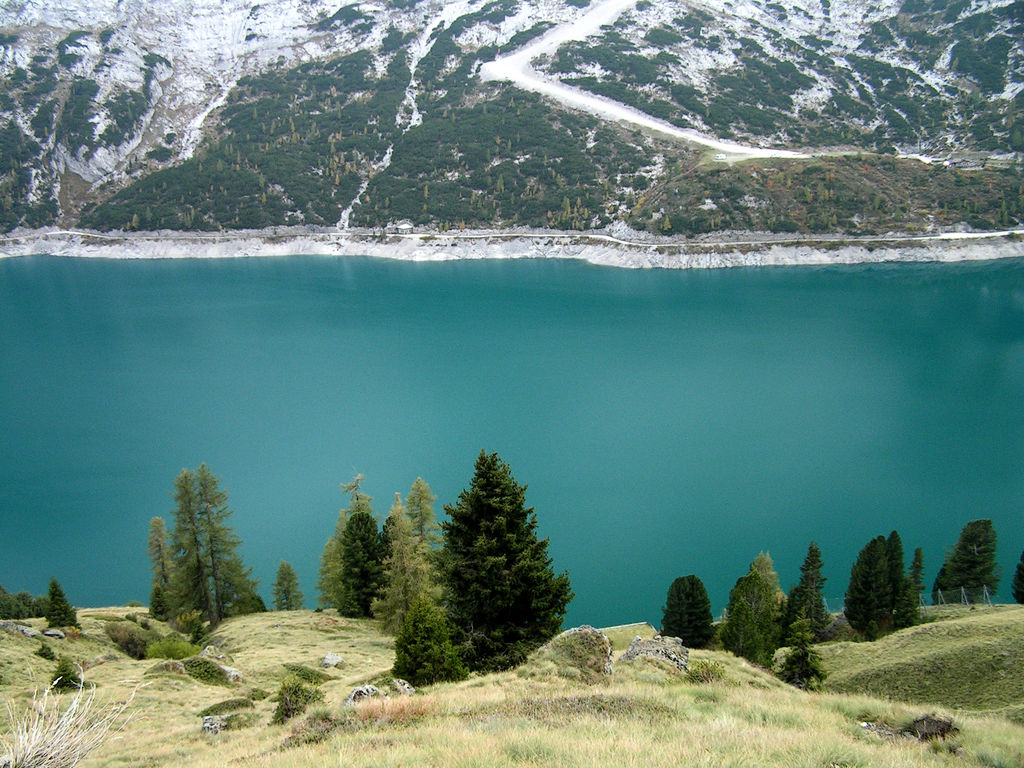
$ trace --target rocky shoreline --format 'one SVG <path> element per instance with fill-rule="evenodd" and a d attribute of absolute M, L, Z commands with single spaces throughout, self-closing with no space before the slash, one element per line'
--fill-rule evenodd
<path fill-rule="evenodd" d="M 276 257 L 301 255 L 364 256 L 412 261 L 445 261 L 465 259 L 517 259 L 552 258 L 581 260 L 606 267 L 671 269 L 850 264 L 892 262 L 950 262 L 1024 257 L 1024 231 L 992 233 L 948 233 L 923 237 L 895 235 L 882 237 L 781 237 L 763 233 L 733 233 L 713 239 L 660 238 L 619 228 L 593 233 L 511 230 L 384 234 L 377 232 L 278 228 L 267 230 L 209 233 L 168 231 L 164 232 L 104 233 L 79 230 L 17 230 L 0 238 L 0 258 L 42 254 L 82 258 L 143 259 Z"/>

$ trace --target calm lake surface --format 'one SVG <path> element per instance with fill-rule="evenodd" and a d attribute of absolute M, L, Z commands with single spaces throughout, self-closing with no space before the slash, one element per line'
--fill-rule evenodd
<path fill-rule="evenodd" d="M 694 572 L 705 581 L 717 614 L 735 581 L 761 549 L 771 552 L 785 588 L 793 583 L 810 539 L 822 548 L 829 604 L 839 607 L 855 554 L 871 537 L 898 529 L 908 555 L 923 546 L 929 583 L 966 521 L 991 517 L 998 534 L 1004 600 L 1024 543 L 1024 262 L 668 272 L 618 270 L 562 261 L 412 263 L 336 258 L 157 261 L 102 261 L 36 257 L 0 260 L 0 585 L 42 594 L 52 573 L 78 606 L 149 600 L 146 535 L 151 516 L 170 518 L 172 480 L 181 469 L 207 462 L 230 495 L 234 525 L 266 598 L 281 558 L 295 565 L 309 605 L 315 605 L 317 560 L 345 499 L 338 486 L 362 472 L 379 520 L 420 474 L 439 497 L 437 513 L 467 485 L 479 450 L 498 451 L 527 489 L 558 570 L 568 569 L 576 594 L 565 623 L 607 625 L 659 618 L 671 579 Z"/>

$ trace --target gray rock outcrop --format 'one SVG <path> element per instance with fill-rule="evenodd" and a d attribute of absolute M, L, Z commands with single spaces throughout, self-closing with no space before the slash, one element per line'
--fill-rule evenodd
<path fill-rule="evenodd" d="M 197 655 L 200 657 L 207 658 L 218 661 L 223 661 L 227 659 L 226 655 L 213 645 L 208 645 Z"/>
<path fill-rule="evenodd" d="M 232 667 L 222 666 L 222 668 L 226 674 L 229 681 L 233 683 L 238 683 L 243 681 L 243 676 L 240 671 Z"/>
<path fill-rule="evenodd" d="M 324 657 L 321 663 L 321 668 L 332 668 L 340 666 L 344 663 L 344 659 L 339 655 L 329 651 Z"/>
<path fill-rule="evenodd" d="M 31 627 L 7 620 L 0 621 L 0 630 L 5 630 L 19 633 L 27 637 L 32 638 L 39 637 L 41 632 Z"/>
<path fill-rule="evenodd" d="M 620 658 L 620 661 L 628 661 L 641 657 L 647 657 L 667 661 L 683 672 L 688 671 L 688 650 L 683 644 L 681 638 L 657 636 L 650 639 L 645 639 L 638 636 L 634 638 L 629 647 Z"/>
<path fill-rule="evenodd" d="M 582 625 L 564 631 L 542 646 L 541 650 L 559 654 L 581 670 L 587 669 L 607 675 L 612 674 L 613 660 L 612 647 L 609 639 L 604 633 L 590 625 Z"/>
<path fill-rule="evenodd" d="M 65 639 L 65 633 L 57 628 L 50 628 L 43 630 L 42 634 L 47 637 L 58 639 Z"/>
<path fill-rule="evenodd" d="M 415 688 L 405 680 L 396 678 L 391 681 L 390 686 L 393 692 L 397 695 L 413 695 L 415 692 Z"/>
<path fill-rule="evenodd" d="M 377 697 L 386 697 L 387 693 L 379 689 L 373 685 L 368 684 L 354 688 L 346 699 L 345 706 L 350 706 L 370 698 Z"/>
<path fill-rule="evenodd" d="M 202 729 L 204 733 L 213 734 L 219 734 L 224 728 L 227 719 L 223 716 L 213 715 L 215 716 L 204 716 L 202 722 Z"/>

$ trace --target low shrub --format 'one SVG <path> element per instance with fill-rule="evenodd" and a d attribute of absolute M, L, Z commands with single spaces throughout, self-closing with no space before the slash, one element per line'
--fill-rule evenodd
<path fill-rule="evenodd" d="M 228 715 L 225 719 L 221 730 L 238 730 L 249 727 L 255 726 L 258 722 L 258 716 L 252 712 L 237 712 Z"/>
<path fill-rule="evenodd" d="M 259 688 L 252 688 L 247 695 L 249 699 L 255 702 L 264 700 L 270 696 L 270 692 Z"/>
<path fill-rule="evenodd" d="M 254 706 L 253 700 L 246 698 L 233 698 L 210 705 L 198 714 L 202 717 L 223 715 L 243 709 L 252 709 Z"/>
<path fill-rule="evenodd" d="M 40 640 L 40 646 L 34 653 L 38 656 L 46 660 L 52 661 L 56 660 L 56 656 L 52 648 L 46 643 Z"/>
<path fill-rule="evenodd" d="M 276 697 L 278 703 L 272 718 L 272 722 L 280 724 L 295 716 L 303 713 L 309 704 L 324 700 L 324 693 L 319 689 L 305 684 L 302 679 L 294 675 L 289 675 L 282 682 Z"/>
<path fill-rule="evenodd" d="M 174 620 L 172 624 L 178 631 L 187 636 L 193 644 L 201 647 L 204 646 L 209 638 L 209 629 L 203 622 L 201 614 L 194 610 L 181 613 Z"/>
<path fill-rule="evenodd" d="M 289 747 L 323 743 L 331 734 L 351 721 L 351 717 L 342 719 L 335 717 L 328 709 L 318 708 L 311 713 L 304 722 L 294 727 L 291 735 L 285 740 L 285 745 Z"/>
<path fill-rule="evenodd" d="M 181 662 L 187 674 L 198 681 L 207 684 L 229 686 L 230 682 L 226 671 L 219 665 L 208 659 L 200 657 L 190 657 Z"/>
<path fill-rule="evenodd" d="M 200 648 L 179 637 L 165 637 L 149 644 L 146 649 L 146 657 L 153 660 L 158 658 L 180 660 L 199 654 Z"/>
<path fill-rule="evenodd" d="M 51 680 L 51 688 L 60 691 L 79 689 L 82 687 L 82 680 L 78 670 L 71 660 L 65 657 L 60 657 Z"/>
<path fill-rule="evenodd" d="M 708 684 L 721 680 L 725 673 L 725 666 L 720 662 L 715 660 L 700 659 L 690 662 L 689 667 L 686 673 L 686 678 L 689 682 L 699 684 Z"/>
<path fill-rule="evenodd" d="M 286 663 L 282 665 L 290 674 L 295 676 L 307 683 L 314 685 L 318 685 L 333 679 L 330 675 L 303 665 L 294 663 Z"/>
<path fill-rule="evenodd" d="M 133 659 L 147 659 L 147 649 L 149 645 L 160 639 L 159 635 L 143 628 L 129 621 L 106 622 L 104 630 L 107 635 L 120 649 Z"/>

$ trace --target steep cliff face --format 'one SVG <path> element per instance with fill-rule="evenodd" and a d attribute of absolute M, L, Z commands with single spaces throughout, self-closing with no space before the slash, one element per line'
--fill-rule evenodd
<path fill-rule="evenodd" d="M 570 191 L 546 198 L 530 220 L 582 227 L 625 216 L 636 198 L 686 156 L 686 144 L 667 148 L 648 136 L 624 137 L 614 146 L 595 137 L 623 113 L 594 107 L 597 97 L 707 138 L 773 149 L 899 151 L 961 162 L 1024 151 L 1024 24 L 1017 3 L 932 0 L 804 0 L 784 6 L 767 0 L 614 1 L 598 27 L 573 30 L 601 0 L 498 0 L 347 2 L 343 0 L 89 0 L 31 0 L 0 5 L 0 229 L 77 221 L 83 213 L 99 226 L 233 226 L 289 223 L 370 225 L 398 214 L 424 213 L 440 221 L 506 221 L 549 183 Z M 171 203 L 149 188 L 183 183 L 157 174 L 184 168 L 212 194 L 232 198 L 234 186 L 253 187 L 251 204 L 267 212 L 226 218 L 215 203 L 181 201 L 175 222 L 154 211 Z M 480 67 L 549 32 L 555 41 L 499 85 L 480 80 Z M 429 182 L 459 186 L 447 211 L 431 213 Z M 558 86 L 546 89 L 541 103 L 523 98 L 524 72 Z M 521 181 L 506 210 L 493 200 L 489 213 L 469 208 Z M 125 189 L 140 189 L 111 208 L 95 208 Z M 424 145 L 445 144 L 423 169 Z M 505 133 L 525 109 L 531 114 L 530 124 Z M 598 121 L 574 117 L 567 107 L 596 112 Z M 487 108 L 508 112 L 503 124 L 495 126 Z M 411 184 L 422 206 L 402 197 Z M 233 178 L 208 178 L 211 165 Z M 473 148 L 459 131 L 478 131 Z M 524 171 L 541 153 L 543 169 Z"/>

